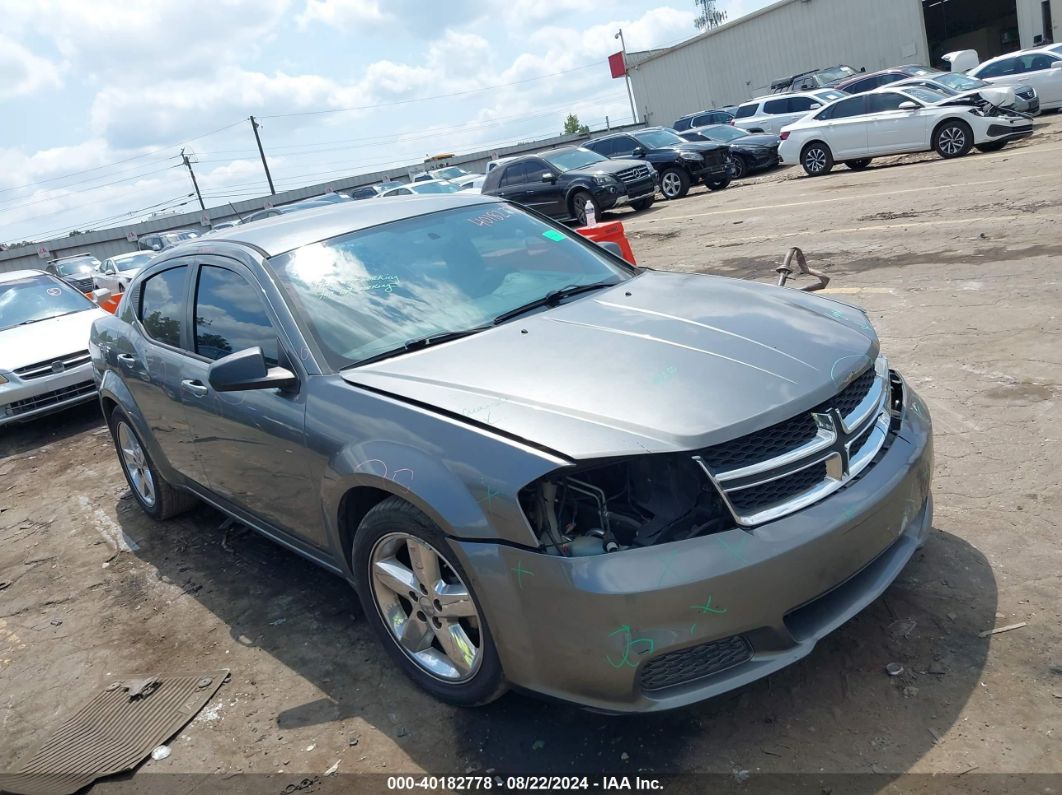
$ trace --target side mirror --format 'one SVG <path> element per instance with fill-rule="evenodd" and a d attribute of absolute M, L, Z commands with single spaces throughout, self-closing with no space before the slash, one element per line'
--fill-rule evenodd
<path fill-rule="evenodd" d="M 229 355 L 215 361 L 208 369 L 208 382 L 216 392 L 228 392 L 275 388 L 285 388 L 297 384 L 297 379 L 294 373 L 285 368 L 277 367 L 267 368 L 266 362 L 261 347 L 256 346 Z"/>
<path fill-rule="evenodd" d="M 810 110 L 816 110 L 821 108 L 823 106 L 819 103 L 812 103 L 810 107 Z"/>
<path fill-rule="evenodd" d="M 640 157 L 646 155 L 647 151 L 644 147 L 638 146 L 633 149 L 632 155 L 636 157 Z"/>
<path fill-rule="evenodd" d="M 920 105 L 913 101 L 907 100 L 899 104 L 898 109 L 903 110 L 916 110 L 920 108 Z"/>
<path fill-rule="evenodd" d="M 543 172 L 541 176 L 541 181 L 544 183 L 556 183 L 557 177 L 551 172 Z"/>

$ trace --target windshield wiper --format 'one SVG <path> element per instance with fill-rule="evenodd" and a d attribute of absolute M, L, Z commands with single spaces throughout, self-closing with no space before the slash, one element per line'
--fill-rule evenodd
<path fill-rule="evenodd" d="M 72 310 L 70 311 L 61 313 L 41 318 L 36 318 L 23 321 L 15 325 L 17 326 L 22 326 L 56 318 L 75 313 L 83 310 Z"/>
<path fill-rule="evenodd" d="M 382 352 L 358 361 L 340 369 L 347 370 L 402 354 L 426 348 L 431 346 L 469 336 L 491 328 L 493 324 L 455 331 L 440 332 L 407 341 L 397 348 Z"/>
<path fill-rule="evenodd" d="M 619 282 L 613 281 L 602 281 L 593 283 L 577 285 L 571 285 L 549 292 L 545 296 L 523 305 L 507 311 L 495 317 L 493 323 L 497 325 L 537 308 L 557 306 L 562 299 L 574 296 L 579 294 L 613 286 Z"/>

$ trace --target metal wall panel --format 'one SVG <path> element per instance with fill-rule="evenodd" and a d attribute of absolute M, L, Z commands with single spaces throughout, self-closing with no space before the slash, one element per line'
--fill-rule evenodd
<path fill-rule="evenodd" d="M 650 124 L 668 125 L 684 114 L 728 104 L 737 104 L 768 92 L 771 81 L 804 71 L 839 64 L 872 71 L 892 65 L 929 62 L 921 0 L 783 0 L 639 62 L 630 72 L 639 113 L 647 116 Z"/>

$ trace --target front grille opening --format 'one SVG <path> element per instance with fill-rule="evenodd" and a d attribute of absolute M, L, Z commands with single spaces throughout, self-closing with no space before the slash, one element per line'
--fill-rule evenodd
<path fill-rule="evenodd" d="M 640 678 L 642 690 L 651 692 L 686 684 L 714 675 L 748 661 L 752 655 L 752 648 L 743 636 L 738 635 L 663 654 L 649 660 L 643 667 Z"/>
<path fill-rule="evenodd" d="M 875 426 L 872 422 L 851 445 L 849 449 L 850 458 L 854 458 L 865 445 L 874 429 Z"/>
<path fill-rule="evenodd" d="M 8 411 L 10 415 L 19 415 L 75 398 L 93 394 L 96 390 L 95 383 L 91 380 L 21 400 L 9 404 Z"/>
<path fill-rule="evenodd" d="M 820 405 L 815 411 L 825 412 L 832 408 L 836 408 L 843 418 L 848 416 L 868 394 L 874 383 L 876 375 L 874 368 L 870 367 L 859 376 L 837 395 Z"/>
<path fill-rule="evenodd" d="M 720 444 L 703 451 L 699 455 L 713 471 L 718 472 L 739 468 L 763 462 L 797 448 L 815 439 L 818 429 L 811 413 L 804 413 L 764 429 L 734 440 Z"/>
<path fill-rule="evenodd" d="M 825 460 L 778 479 L 745 489 L 728 492 L 728 497 L 734 509 L 740 513 L 754 513 L 798 496 L 823 482 L 827 477 L 827 466 Z"/>

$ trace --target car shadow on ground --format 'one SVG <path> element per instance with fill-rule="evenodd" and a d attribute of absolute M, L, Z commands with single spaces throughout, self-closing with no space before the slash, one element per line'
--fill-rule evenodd
<path fill-rule="evenodd" d="M 393 739 L 413 762 L 434 774 L 494 770 L 500 774 L 682 772 L 858 772 L 901 773 L 910 769 L 954 723 L 980 680 L 990 642 L 977 634 L 995 623 L 997 589 L 991 569 L 983 554 L 958 537 L 937 530 L 883 597 L 826 639 L 806 659 L 765 679 L 720 698 L 670 713 L 619 717 L 602 715 L 513 693 L 481 709 L 457 709 L 436 702 L 405 679 L 376 640 L 347 584 L 247 529 L 219 530 L 223 516 L 202 506 L 184 517 L 165 524 L 151 524 L 135 510 L 118 512 L 124 530 L 142 542 L 135 554 L 221 620 L 237 643 L 256 646 L 291 670 L 292 681 L 271 683 L 280 693 L 289 690 L 299 676 L 325 695 L 265 717 L 279 733 L 313 725 L 320 734 L 341 730 L 341 720 L 358 717 Z M 892 677 L 885 671 L 888 663 L 899 663 L 904 672 Z M 248 675 L 233 669 L 234 686 Z"/>
<path fill-rule="evenodd" d="M 99 403 L 95 400 L 75 406 L 54 414 L 41 416 L 23 423 L 14 423 L 0 428 L 0 459 L 24 453 L 77 435 L 89 430 L 103 426 L 104 422 Z"/>

